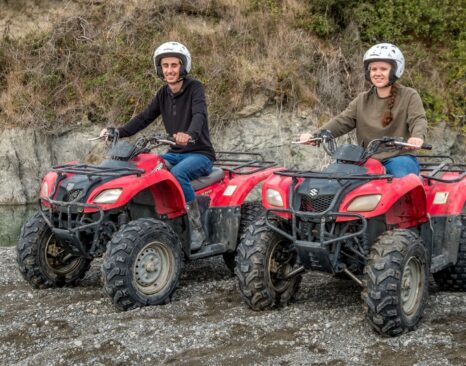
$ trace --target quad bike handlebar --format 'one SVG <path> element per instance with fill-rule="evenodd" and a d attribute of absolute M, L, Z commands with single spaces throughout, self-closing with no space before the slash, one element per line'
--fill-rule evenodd
<path fill-rule="evenodd" d="M 405 142 L 404 143 L 403 138 L 399 137 L 388 137 L 386 136 L 380 139 L 375 139 L 369 142 L 367 149 L 368 155 L 370 156 L 378 152 L 383 145 L 385 145 L 385 147 L 392 148 L 396 149 L 411 148 L 415 150 L 421 149 L 428 150 L 432 150 L 432 145 L 423 143 L 422 146 L 419 146 Z"/>
<path fill-rule="evenodd" d="M 107 127 L 106 130 L 105 134 L 102 135 L 97 137 L 92 138 L 88 138 L 88 141 L 92 141 L 99 140 L 103 139 L 106 142 L 111 142 L 111 146 L 112 148 L 115 146 L 119 139 L 119 130 L 113 127 Z"/>
<path fill-rule="evenodd" d="M 363 156 L 366 160 L 373 155 L 382 151 L 383 147 L 388 148 L 388 150 L 400 150 L 406 148 L 410 148 L 414 150 L 424 149 L 425 150 L 432 150 L 432 145 L 424 143 L 421 147 L 403 141 L 403 138 L 399 137 L 394 137 L 384 136 L 383 138 L 371 140 L 365 149 Z M 335 138 L 329 130 L 323 130 L 306 141 L 291 141 L 295 144 L 308 144 L 320 146 L 321 144 L 328 155 L 332 157 L 338 148 Z"/>
<path fill-rule="evenodd" d="M 143 136 L 137 139 L 134 145 L 138 150 L 141 149 L 149 150 L 155 147 L 162 145 L 170 145 L 172 146 L 177 145 L 174 138 L 168 134 L 159 134 L 154 134 L 147 137 Z M 116 145 L 119 139 L 119 130 L 113 127 L 108 127 L 106 133 L 101 136 L 90 138 L 89 137 L 88 141 L 92 141 L 104 139 L 106 141 L 110 141 L 112 149 Z M 190 139 L 187 144 L 194 144 L 196 140 Z"/>

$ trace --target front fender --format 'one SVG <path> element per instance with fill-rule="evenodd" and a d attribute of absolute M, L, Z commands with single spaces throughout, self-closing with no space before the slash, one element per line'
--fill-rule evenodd
<path fill-rule="evenodd" d="M 154 201 L 156 204 L 157 213 L 170 216 L 185 212 L 185 200 L 183 192 L 180 185 L 170 172 L 164 170 L 160 170 L 153 173 L 145 175 L 139 177 L 135 176 L 127 176 L 116 179 L 97 187 L 89 196 L 87 203 L 94 204 L 94 199 L 102 192 L 106 190 L 118 188 L 123 190 L 116 202 L 112 204 L 98 204 L 102 209 L 107 210 L 125 206 L 135 195 L 144 190 L 149 189 L 153 196 Z"/>
<path fill-rule="evenodd" d="M 267 209 L 272 210 L 275 215 L 279 216 L 286 219 L 291 219 L 291 214 L 286 212 L 273 211 L 275 209 L 289 209 L 290 207 L 289 203 L 290 199 L 290 188 L 292 184 L 292 177 L 286 176 L 276 175 L 274 174 L 267 179 L 262 186 L 262 203 L 264 208 Z M 283 206 L 275 206 L 270 204 L 267 200 L 267 189 L 271 189 L 279 192 L 283 202 Z"/>
<path fill-rule="evenodd" d="M 387 224 L 398 225 L 405 227 L 411 226 L 426 221 L 427 205 L 426 195 L 421 180 L 417 175 L 410 174 L 401 178 L 394 178 L 390 181 L 386 180 L 373 180 L 359 187 L 352 191 L 345 197 L 340 206 L 339 212 L 349 212 L 348 207 L 353 200 L 361 196 L 378 194 L 381 195 L 381 199 L 375 209 L 369 212 L 351 212 L 360 214 L 367 218 L 386 215 Z"/>

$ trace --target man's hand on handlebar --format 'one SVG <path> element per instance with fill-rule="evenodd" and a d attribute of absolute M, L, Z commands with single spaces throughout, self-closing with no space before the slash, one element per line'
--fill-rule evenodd
<path fill-rule="evenodd" d="M 192 137 L 188 134 L 181 132 L 179 132 L 172 135 L 177 145 L 184 146 L 185 146 L 192 141 Z"/>
<path fill-rule="evenodd" d="M 118 132 L 115 128 L 111 127 L 109 127 L 101 130 L 99 135 L 99 139 L 104 139 L 104 141 L 113 141 Z"/>

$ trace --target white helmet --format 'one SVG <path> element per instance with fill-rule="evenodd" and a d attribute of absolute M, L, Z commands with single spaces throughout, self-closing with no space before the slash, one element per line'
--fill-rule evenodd
<path fill-rule="evenodd" d="M 189 51 L 183 44 L 176 42 L 166 42 L 159 46 L 155 51 L 153 56 L 153 60 L 157 75 L 163 80 L 164 78 L 160 62 L 163 57 L 178 57 L 181 61 L 180 79 L 184 79 L 191 70 L 191 56 Z"/>
<path fill-rule="evenodd" d="M 401 77 L 404 71 L 405 65 L 404 57 L 402 53 L 399 48 L 392 44 L 388 43 L 381 43 L 371 47 L 365 54 L 363 58 L 364 67 L 366 80 L 370 81 L 369 64 L 374 61 L 384 61 L 389 63 L 393 66 L 390 71 L 389 85 L 392 85 L 397 79 Z"/>

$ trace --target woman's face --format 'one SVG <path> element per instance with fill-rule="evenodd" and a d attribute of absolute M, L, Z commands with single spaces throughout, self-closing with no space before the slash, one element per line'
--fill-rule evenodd
<path fill-rule="evenodd" d="M 370 79 L 374 86 L 378 88 L 386 87 L 389 82 L 389 77 L 391 68 L 391 64 L 387 62 L 381 61 L 376 61 L 369 64 L 370 75 Z"/>

